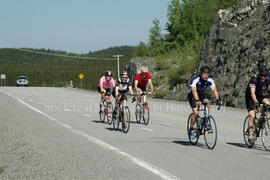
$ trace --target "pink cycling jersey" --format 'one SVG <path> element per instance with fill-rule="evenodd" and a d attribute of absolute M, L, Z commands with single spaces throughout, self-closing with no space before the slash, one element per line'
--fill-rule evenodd
<path fill-rule="evenodd" d="M 104 89 L 110 89 L 111 86 L 115 84 L 115 81 L 112 77 L 111 80 L 107 81 L 104 75 L 102 78 L 101 76 L 100 83 Z"/>

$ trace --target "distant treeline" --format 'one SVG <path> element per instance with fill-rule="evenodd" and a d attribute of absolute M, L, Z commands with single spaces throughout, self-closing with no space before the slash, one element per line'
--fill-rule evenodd
<path fill-rule="evenodd" d="M 17 76 L 24 75 L 28 76 L 30 81 L 30 86 L 49 86 L 62 87 L 67 85 L 72 80 L 75 87 L 80 87 L 80 80 L 77 76 L 82 73 L 85 77 L 82 82 L 84 89 L 95 89 L 98 83 L 99 78 L 104 74 L 106 70 L 111 70 L 116 77 L 117 73 L 117 60 L 105 60 L 101 58 L 113 58 L 113 54 L 121 54 L 125 56 L 120 61 L 122 65 L 129 60 L 133 55 L 135 47 L 125 46 L 109 48 L 108 51 L 104 50 L 96 52 L 91 52 L 87 54 L 80 54 L 68 53 L 64 51 L 60 51 L 47 49 L 35 49 L 25 48 L 21 50 L 17 49 L 10 49 L 8 48 L 0 49 L 0 74 L 6 74 L 7 78 L 6 84 L 9 86 L 15 86 Z M 77 57 L 96 57 L 100 58 L 99 60 L 85 59 L 66 57 L 67 55 Z M 34 53 L 30 51 L 42 52 L 44 53 Z M 53 55 L 47 55 L 46 53 L 55 54 Z"/>

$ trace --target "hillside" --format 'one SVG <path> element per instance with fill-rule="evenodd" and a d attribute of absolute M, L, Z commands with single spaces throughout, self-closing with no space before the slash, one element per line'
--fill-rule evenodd
<path fill-rule="evenodd" d="M 81 73 L 85 75 L 82 88 L 89 89 L 95 89 L 100 76 L 102 76 L 106 70 L 111 70 L 116 76 L 117 72 L 117 61 L 113 59 L 112 55 L 122 53 L 126 59 L 121 59 L 121 64 L 124 64 L 133 53 L 133 47 L 124 46 L 124 47 L 109 48 L 101 51 L 93 52 L 89 54 L 79 54 L 69 53 L 62 51 L 39 49 L 7 49 L 9 48 L 0 49 L 0 74 L 6 74 L 7 78 L 7 85 L 12 86 L 16 85 L 15 82 L 17 76 L 22 75 L 28 76 L 30 80 L 30 86 L 56 86 L 61 87 L 65 86 L 72 80 L 74 85 L 79 88 L 80 84 L 80 80 L 77 76 Z M 98 59 L 93 55 L 98 55 Z"/>

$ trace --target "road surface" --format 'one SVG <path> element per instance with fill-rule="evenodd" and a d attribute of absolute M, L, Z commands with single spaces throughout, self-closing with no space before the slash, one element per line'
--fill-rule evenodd
<path fill-rule="evenodd" d="M 99 95 L 95 92 L 66 88 L 17 87 L 0 87 L 0 179 L 54 179 L 73 180 L 96 179 L 148 179 L 179 179 L 183 180 L 196 179 L 206 180 L 227 179 L 270 179 L 270 152 L 266 152 L 262 147 L 259 138 L 257 147 L 253 149 L 246 148 L 243 141 L 242 132 L 242 126 L 243 120 L 247 113 L 246 110 L 235 109 L 222 107 L 220 111 L 212 110 L 212 115 L 216 118 L 218 127 L 218 141 L 214 150 L 207 149 L 202 137 L 198 146 L 191 146 L 187 138 L 186 127 L 187 118 L 190 113 L 190 108 L 188 104 L 179 102 L 149 99 L 151 114 L 149 126 L 135 123 L 134 109 L 135 104 L 129 103 L 132 113 L 132 122 L 128 134 L 113 130 L 112 126 L 100 123 L 98 113 Z"/>

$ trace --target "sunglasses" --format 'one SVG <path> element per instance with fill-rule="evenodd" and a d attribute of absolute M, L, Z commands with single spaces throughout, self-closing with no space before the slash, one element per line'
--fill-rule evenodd
<path fill-rule="evenodd" d="M 129 77 L 120 77 L 123 79 L 127 79 Z"/>

